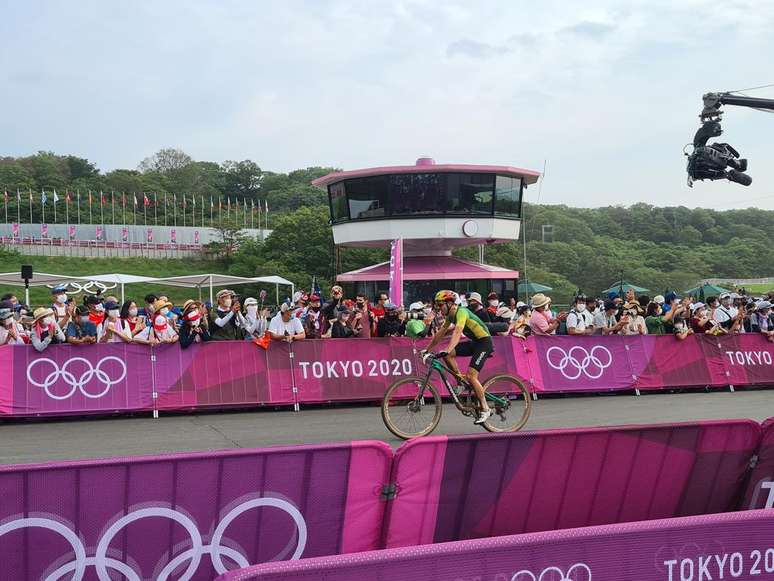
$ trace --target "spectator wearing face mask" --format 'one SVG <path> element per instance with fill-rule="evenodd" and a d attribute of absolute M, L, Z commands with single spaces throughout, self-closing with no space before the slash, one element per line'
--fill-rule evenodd
<path fill-rule="evenodd" d="M 653 302 L 649 303 L 646 309 L 645 323 L 648 330 L 648 334 L 659 335 L 669 334 L 667 326 L 671 326 L 671 322 L 674 312 L 671 310 L 664 314 L 662 304 L 655 301 L 660 297 L 655 297 Z"/>
<path fill-rule="evenodd" d="M 52 309 L 54 310 L 58 325 L 64 330 L 72 319 L 75 312 L 75 304 L 71 301 L 68 305 L 68 298 L 65 285 L 59 285 L 52 288 L 51 293 L 53 301 L 52 304 Z"/>
<path fill-rule="evenodd" d="M 98 340 L 101 343 L 132 343 L 132 335 L 128 325 L 120 317 L 120 309 L 117 302 L 109 301 L 104 304 L 107 315 L 102 327 L 102 333 Z"/>
<path fill-rule="evenodd" d="M 284 303 L 280 306 L 280 310 L 270 322 L 268 330 L 270 335 L 273 340 L 290 342 L 302 340 L 306 337 L 301 321 L 297 318 L 292 317 L 292 312 L 293 308 L 289 303 Z"/>
<path fill-rule="evenodd" d="M 0 346 L 7 345 L 24 345 L 27 335 L 22 325 L 15 320 L 13 314 L 13 305 L 7 300 L 0 303 Z"/>
<path fill-rule="evenodd" d="M 337 318 L 332 327 L 331 336 L 333 338 L 351 338 L 356 336 L 356 332 L 352 327 L 352 323 L 351 319 L 352 313 L 345 305 L 337 311 Z"/>
<path fill-rule="evenodd" d="M 673 334 L 677 340 L 684 340 L 689 336 L 693 334 L 693 330 L 690 325 L 691 314 L 691 297 L 685 297 L 682 301 L 675 297 L 671 304 L 670 312 L 673 312 L 672 319 L 673 327 Z"/>
<path fill-rule="evenodd" d="M 96 295 L 90 295 L 84 299 L 84 303 L 89 312 L 89 320 L 97 327 L 98 335 L 101 335 L 101 328 L 105 316 L 103 303 L 101 298 Z"/>
<path fill-rule="evenodd" d="M 245 338 L 249 340 L 258 339 L 262 338 L 267 328 L 267 317 L 269 312 L 268 308 L 264 308 L 260 313 L 257 299 L 250 297 L 244 301 L 245 311 L 245 320 L 244 324 Z"/>
<path fill-rule="evenodd" d="M 377 323 L 377 337 L 394 337 L 403 336 L 405 333 L 405 323 L 400 318 L 400 314 L 397 305 L 387 302 L 384 306 L 385 313 L 383 318 Z"/>
<path fill-rule="evenodd" d="M 232 290 L 225 289 L 218 292 L 216 296 L 217 304 L 216 308 L 212 309 L 209 316 L 209 329 L 212 341 L 241 340 L 244 338 L 244 317 L 241 315 L 239 303 L 234 301 L 234 294 Z"/>
<path fill-rule="evenodd" d="M 529 326 L 529 321 L 531 316 L 531 312 L 528 305 L 526 303 L 519 301 L 516 305 L 516 318 L 512 326 L 512 333 L 515 337 L 524 339 L 531 334 L 531 330 Z"/>
<path fill-rule="evenodd" d="M 343 290 L 341 286 L 335 284 L 331 289 L 330 299 L 324 303 L 321 309 L 323 316 L 327 321 L 332 322 L 337 316 L 336 312 L 339 307 L 343 306 L 344 300 Z"/>
<path fill-rule="evenodd" d="M 567 316 L 566 322 L 567 332 L 568 335 L 589 335 L 593 334 L 594 329 L 592 320 L 592 325 L 588 325 L 586 316 L 587 300 L 585 295 L 577 295 L 574 300 L 573 305 Z"/>
<path fill-rule="evenodd" d="M 153 305 L 159 298 L 154 294 L 149 294 L 144 297 L 145 306 L 141 314 L 145 317 L 147 325 L 152 325 L 152 317 L 154 313 Z"/>
<path fill-rule="evenodd" d="M 294 305 L 293 312 L 292 316 L 303 320 L 307 310 L 309 299 L 309 295 L 302 291 L 296 291 L 293 296 L 293 301 Z"/>
<path fill-rule="evenodd" d="M 200 312 L 197 308 L 190 308 L 183 316 L 183 321 L 179 335 L 179 340 L 180 346 L 184 349 L 195 343 L 201 343 L 209 341 L 211 338 L 208 328 L 202 324 L 203 318 Z"/>
<path fill-rule="evenodd" d="M 493 292 L 490 292 L 487 297 L 488 304 L 486 309 L 489 314 L 490 321 L 495 322 L 497 318 L 496 312 L 500 305 L 500 302 L 497 293 Z"/>
<path fill-rule="evenodd" d="M 302 320 L 302 324 L 305 334 L 306 339 L 321 339 L 327 330 L 328 324 L 322 313 L 321 301 L 319 295 L 313 294 L 309 297 L 309 304 L 306 311 L 306 315 Z"/>
<path fill-rule="evenodd" d="M 76 314 L 68 325 L 65 334 L 67 343 L 73 345 L 88 345 L 97 343 L 98 337 L 98 330 L 96 325 L 90 320 L 88 307 L 84 306 L 79 306 L 76 310 Z"/>
<path fill-rule="evenodd" d="M 43 352 L 50 344 L 60 344 L 66 342 L 66 338 L 64 333 L 56 322 L 56 316 L 52 308 L 39 308 L 34 311 L 30 338 L 33 346 L 38 352 Z"/>
<path fill-rule="evenodd" d="M 379 321 L 385 316 L 385 305 L 389 302 L 388 294 L 384 292 L 379 292 L 376 298 L 376 302 L 370 307 L 372 324 L 371 336 L 377 336 L 377 329 Z"/>
<path fill-rule="evenodd" d="M 483 305 L 481 295 L 477 292 L 472 292 L 468 294 L 467 302 L 468 300 L 468 309 L 482 321 L 485 323 L 493 322 L 489 312 Z"/>
<path fill-rule="evenodd" d="M 618 319 L 618 306 L 614 299 L 607 299 L 603 305 L 603 309 L 598 309 L 594 316 L 593 326 L 594 328 L 593 334 L 598 335 L 612 335 L 619 334 L 621 330 L 629 321 L 628 316 L 621 317 L 620 322 Z"/>
<path fill-rule="evenodd" d="M 751 314 L 751 332 L 758 333 L 762 333 L 770 342 L 774 342 L 774 317 L 772 314 L 772 303 L 767 300 L 761 300 L 754 304 L 755 311 Z"/>
<path fill-rule="evenodd" d="M 647 326 L 644 319 L 640 314 L 640 310 L 639 303 L 635 302 L 626 302 L 623 308 L 628 321 L 620 330 L 620 335 L 644 335 L 648 334 Z"/>
<path fill-rule="evenodd" d="M 357 293 L 355 303 L 353 317 L 358 321 L 355 328 L 359 328 L 356 334 L 358 338 L 371 338 L 374 325 L 374 318 L 368 301 L 364 293 Z"/>
<path fill-rule="evenodd" d="M 138 333 L 144 329 L 146 325 L 143 317 L 139 316 L 137 304 L 133 301 L 129 300 L 122 305 L 120 312 L 120 316 L 122 320 L 128 328 L 132 336 Z"/>
<path fill-rule="evenodd" d="M 157 310 L 152 316 L 152 324 L 145 327 L 140 333 L 133 337 L 133 342 L 152 345 L 174 343 L 179 340 L 178 334 L 170 322 L 167 316 Z"/>

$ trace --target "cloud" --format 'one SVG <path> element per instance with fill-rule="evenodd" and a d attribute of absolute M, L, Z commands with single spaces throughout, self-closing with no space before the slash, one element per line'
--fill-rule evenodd
<path fill-rule="evenodd" d="M 614 25 L 599 22 L 589 21 L 582 21 L 564 28 L 560 30 L 560 33 L 595 39 L 600 39 L 607 36 L 617 29 Z"/>
<path fill-rule="evenodd" d="M 476 59 L 487 59 L 506 54 L 511 51 L 508 47 L 497 45 L 493 45 L 469 39 L 464 39 L 453 42 L 449 45 L 446 52 L 448 57 L 452 58 L 458 55 Z"/>

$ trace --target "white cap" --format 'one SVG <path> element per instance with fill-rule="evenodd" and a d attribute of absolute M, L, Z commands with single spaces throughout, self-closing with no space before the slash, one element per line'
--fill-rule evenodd
<path fill-rule="evenodd" d="M 662 305 L 665 303 L 665 299 L 663 295 L 657 295 L 653 298 L 653 302 L 658 304 Z"/>
<path fill-rule="evenodd" d="M 700 308 L 704 307 L 706 305 L 702 302 L 692 303 L 691 308 L 692 312 L 694 312 Z"/>
<path fill-rule="evenodd" d="M 248 297 L 243 303 L 245 307 L 250 306 L 258 305 L 258 300 L 252 297 Z"/>
<path fill-rule="evenodd" d="M 420 311 L 424 310 L 425 306 L 421 301 L 420 301 L 412 303 L 409 307 L 409 311 Z"/>
<path fill-rule="evenodd" d="M 527 306 L 525 302 L 519 301 L 518 303 L 517 301 L 516 307 L 517 309 L 523 307 Z"/>

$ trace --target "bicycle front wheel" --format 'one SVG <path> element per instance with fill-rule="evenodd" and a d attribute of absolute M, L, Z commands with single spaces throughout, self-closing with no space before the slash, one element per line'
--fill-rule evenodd
<path fill-rule="evenodd" d="M 442 400 L 437 390 L 429 381 L 422 391 L 422 385 L 425 380 L 417 377 L 409 377 L 398 380 L 387 389 L 382 405 L 382 418 L 389 431 L 399 438 L 406 439 L 428 435 L 435 429 L 440 421 L 442 410 Z"/>
<path fill-rule="evenodd" d="M 512 432 L 520 430 L 527 422 L 531 412 L 531 398 L 528 390 L 522 381 L 512 375 L 496 375 L 485 382 L 483 386 L 489 407 L 492 411 L 492 415 L 483 425 L 485 429 L 491 432 Z"/>

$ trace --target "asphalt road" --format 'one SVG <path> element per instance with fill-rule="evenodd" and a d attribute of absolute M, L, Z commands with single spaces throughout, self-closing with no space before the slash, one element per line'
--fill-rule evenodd
<path fill-rule="evenodd" d="M 178 415 L 163 415 L 155 420 L 147 416 L 100 418 L 72 418 L 64 420 L 13 421 L 0 423 L 0 464 L 30 463 L 50 460 L 75 459 L 262 446 L 364 439 L 380 439 L 396 447 L 400 442 L 383 427 L 377 404 L 353 406 L 337 406 L 302 409 L 299 413 L 283 410 L 262 410 Z M 734 393 L 724 392 L 672 394 L 587 396 L 545 398 L 534 402 L 533 412 L 526 429 L 531 429 L 686 421 L 704 419 L 748 418 L 761 420 L 774 415 L 774 390 L 756 390 Z M 477 433 L 481 431 L 470 419 L 462 417 L 451 405 L 446 405 L 437 434 Z"/>

